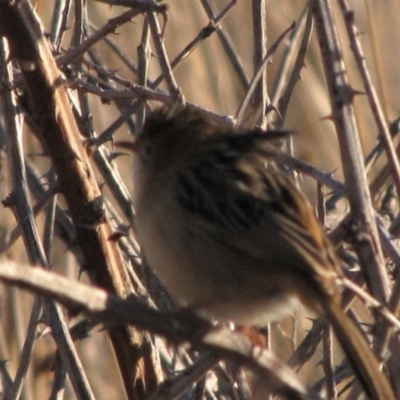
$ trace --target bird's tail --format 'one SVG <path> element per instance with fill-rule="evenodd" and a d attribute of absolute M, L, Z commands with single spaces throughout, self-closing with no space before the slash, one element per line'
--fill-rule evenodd
<path fill-rule="evenodd" d="M 325 314 L 333 328 L 337 338 L 348 358 L 355 372 L 366 392 L 372 400 L 395 400 L 395 397 L 387 377 L 381 369 L 379 363 L 364 338 L 362 334 L 338 304 L 330 304 L 325 305 Z"/>

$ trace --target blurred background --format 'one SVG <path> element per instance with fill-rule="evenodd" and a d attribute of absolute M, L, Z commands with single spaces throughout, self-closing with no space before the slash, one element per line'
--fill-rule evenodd
<path fill-rule="evenodd" d="M 254 73 L 253 52 L 253 20 L 250 0 L 237 0 L 218 27 L 228 40 L 242 73 L 235 70 L 218 34 L 213 33 L 202 41 L 173 71 L 177 84 L 187 101 L 221 116 L 235 116 L 246 93 L 245 80 L 250 81 Z M 296 131 L 293 140 L 294 156 L 326 172 L 332 172 L 337 180 L 343 181 L 341 160 L 333 125 L 330 119 L 330 100 L 325 81 L 317 36 L 312 31 L 299 81 L 295 84 L 282 127 Z M 355 0 L 347 2 L 354 13 L 356 26 L 360 32 L 367 65 L 388 124 L 397 119 L 400 107 L 398 103 L 400 77 L 398 65 L 400 58 L 400 28 L 400 0 Z M 102 68 L 120 79 L 108 81 L 117 90 L 125 89 L 123 82 L 138 83 L 138 76 L 128 64 L 138 66 L 138 50 L 143 32 L 144 15 L 139 15 L 107 37 L 108 43 L 104 40 L 95 45 L 93 56 L 85 56 L 86 64 L 71 79 L 102 76 L 100 72 L 88 67 L 96 55 Z M 160 26 L 165 25 L 164 43 L 169 59 L 173 60 L 211 21 L 204 5 L 211 4 L 216 16 L 230 3 L 226 0 L 167 0 L 169 7 L 166 21 L 158 14 Z M 97 399 L 125 399 L 123 387 L 107 336 L 100 326 L 91 331 L 90 338 L 77 342 L 77 347 Z M 7 360 L 6 367 L 12 378 L 15 374 L 29 317 L 33 296 L 9 287 L 0 286 L 0 360 Z M 377 143 L 378 134 L 350 48 L 341 13 L 336 1 L 332 1 L 348 74 L 352 88 L 360 92 L 354 99 L 357 121 L 365 157 L 369 154 Z M 55 344 L 43 325 L 39 327 L 37 342 L 22 395 L 25 400 L 50 398 Z M 265 0 L 268 49 L 294 21 L 303 24 L 307 1 Z M 272 328 L 273 333 L 272 348 L 280 357 L 287 358 L 312 324 L 301 310 L 296 322 L 291 318 Z M 101 135 L 121 114 L 121 108 L 128 104 L 123 101 L 106 101 L 97 94 L 87 95 L 94 133 Z M 89 0 L 84 3 L 86 15 L 86 37 L 101 28 L 111 19 L 126 11 L 127 7 L 115 6 Z M 88 282 L 84 273 L 80 275 L 75 256 L 63 240 L 55 238 L 51 262 L 57 271 L 72 278 Z M 273 98 L 282 69 L 292 43 L 290 32 L 279 45 L 267 67 L 267 90 L 269 97 Z M 50 164 L 35 136 L 25 126 L 24 135 L 24 151 L 27 159 L 43 180 L 48 171 Z M 53 0 L 31 1 L 47 33 L 53 32 L 57 1 Z M 66 30 L 60 43 L 54 44 L 55 54 L 61 54 L 70 50 L 74 21 L 74 1 L 62 3 L 64 8 L 71 3 Z M 1 151 L 0 168 L 0 199 L 6 199 L 11 189 L 4 140 L 0 138 Z M 0 242 L 5 243 L 16 224 L 12 212 L 0 205 Z M 317 365 L 321 356 L 317 353 L 301 371 L 307 382 L 312 383 L 322 376 L 322 370 Z M 129 190 L 133 187 L 131 173 L 131 157 L 118 157 L 115 165 Z M 3 256 L 21 262 L 28 261 L 21 238 L 3 252 Z M 148 77 L 151 83 L 162 73 L 151 38 Z M 116 131 L 114 137 L 118 140 L 129 140 L 135 125 L 122 124 Z M 300 184 L 315 205 L 316 182 L 302 177 Z M 368 171 L 371 182 L 386 164 L 386 158 L 380 157 Z M 64 399 L 76 398 L 68 386 Z M 38 229 L 43 229 L 43 214 L 37 217 Z M 346 210 L 346 203 L 342 201 L 335 212 Z M 168 88 L 164 80 L 158 88 L 167 93 Z M 164 342 L 158 341 L 159 346 L 171 351 Z M 151 106 L 156 107 L 161 102 L 151 101 Z M 77 323 L 77 317 L 71 317 L 71 324 Z M 378 204 L 380 199 L 378 195 L 374 200 Z M 339 364 L 341 351 L 337 350 Z M 380 195 L 387 186 L 382 185 Z M 110 195 L 104 187 L 104 195 Z"/>

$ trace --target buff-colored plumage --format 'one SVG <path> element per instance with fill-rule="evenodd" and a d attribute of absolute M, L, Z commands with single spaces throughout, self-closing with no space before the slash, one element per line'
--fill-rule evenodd
<path fill-rule="evenodd" d="M 258 130 L 242 132 L 223 131 L 196 112 L 184 106 L 176 106 L 151 113 L 135 143 L 134 172 L 134 200 L 137 214 L 135 224 L 140 243 L 148 262 L 173 296 L 185 307 L 189 307 L 203 317 L 242 324 L 263 325 L 291 312 L 297 300 L 318 313 L 326 316 L 332 325 L 357 374 L 372 399 L 395 399 L 387 380 L 379 369 L 379 365 L 362 336 L 340 307 L 340 286 L 341 270 L 333 248 L 319 224 L 305 198 L 282 172 L 266 167 L 266 162 L 280 157 L 270 144 L 270 140 L 285 134 L 280 132 L 262 132 Z"/>

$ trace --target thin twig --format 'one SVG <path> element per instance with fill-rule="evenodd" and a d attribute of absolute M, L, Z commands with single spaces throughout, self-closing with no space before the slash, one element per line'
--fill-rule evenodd
<path fill-rule="evenodd" d="M 214 328 L 212 324 L 192 315 L 183 315 L 158 311 L 145 305 L 140 301 L 132 299 L 124 300 L 116 296 L 108 294 L 104 291 L 37 268 L 28 268 L 12 262 L 0 262 L 0 280 L 33 291 L 44 296 L 53 298 L 67 306 L 84 311 L 97 317 L 104 321 L 133 324 L 138 327 L 164 336 L 175 343 L 190 342 L 197 347 L 214 352 L 219 357 L 227 357 L 249 368 L 257 374 L 261 374 L 266 384 L 269 384 L 272 391 L 284 395 L 310 399 L 321 399 L 318 395 L 310 392 L 302 385 L 295 374 L 281 362 L 269 351 L 254 346 L 250 339 L 242 334 L 234 332 L 226 328 Z"/>
<path fill-rule="evenodd" d="M 252 3 L 253 49 L 253 70 L 254 76 L 259 75 L 255 81 L 255 87 L 248 90 L 252 92 L 252 103 L 257 118 L 255 122 L 259 124 L 262 128 L 266 129 L 266 110 L 270 103 L 267 86 L 267 74 L 266 63 L 264 66 L 264 61 L 267 51 L 267 29 L 266 6 L 265 0 L 252 0 L 251 5 Z"/>
<path fill-rule="evenodd" d="M 268 51 L 262 61 L 257 71 L 254 75 L 251 81 L 250 85 L 242 102 L 240 105 L 235 117 L 236 125 L 238 125 L 242 121 L 243 115 L 248 104 L 253 94 L 258 82 L 262 75 L 264 70 L 266 67 L 268 62 L 277 49 L 279 45 L 290 31 L 294 29 L 295 25 L 294 22 L 290 27 L 285 30 L 278 38 Z"/>
<path fill-rule="evenodd" d="M 396 187 L 398 198 L 400 198 L 400 164 L 395 150 L 392 141 L 383 111 L 379 103 L 378 97 L 376 92 L 368 69 L 366 63 L 364 52 L 363 52 L 357 29 L 354 22 L 354 12 L 350 10 L 346 0 L 338 0 L 343 13 L 348 35 L 350 39 L 350 45 L 354 55 L 368 98 L 373 116 L 378 127 L 379 135 L 384 145 L 389 162 L 393 173 L 392 177 Z"/>
<path fill-rule="evenodd" d="M 352 103 L 353 97 L 353 91 L 349 84 L 342 57 L 342 51 L 335 26 L 330 2 L 326 0 L 316 0 L 312 2 L 312 6 L 320 47 L 323 57 L 324 66 L 327 82 L 331 97 L 332 113 L 339 141 L 344 172 L 347 186 L 352 188 L 348 195 L 351 211 L 358 225 L 358 231 L 362 233 L 363 240 L 356 240 L 354 244 L 370 289 L 375 296 L 383 302 L 387 299 L 389 291 L 388 278 L 384 267 L 383 258 L 373 212 L 371 200 L 369 195 L 366 174 L 363 166 L 362 151 Z"/>
<path fill-rule="evenodd" d="M 323 354 L 322 365 L 326 379 L 327 400 L 333 400 L 337 399 L 337 391 L 335 383 L 334 374 L 333 349 L 333 332 L 331 327 L 326 323 L 323 334 Z"/>
<path fill-rule="evenodd" d="M 381 303 L 374 298 L 365 291 L 360 288 L 360 287 L 349 280 L 344 278 L 343 282 L 344 286 L 350 290 L 363 300 L 369 308 L 377 310 L 392 326 L 396 328 L 396 330 L 400 330 L 400 320 Z"/>
<path fill-rule="evenodd" d="M 217 34 L 235 72 L 244 91 L 249 85 L 249 81 L 243 67 L 243 64 L 240 59 L 238 55 L 238 51 L 235 49 L 235 45 L 230 36 L 226 32 L 222 25 L 217 31 Z M 216 16 L 211 0 L 200 0 L 205 11 L 207 15 L 210 20 L 214 20 Z M 238 0 L 232 0 L 232 4 L 236 4 Z"/>

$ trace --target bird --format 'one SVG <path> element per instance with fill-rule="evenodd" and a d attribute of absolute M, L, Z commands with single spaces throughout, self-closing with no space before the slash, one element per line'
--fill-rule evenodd
<path fill-rule="evenodd" d="M 141 131 L 132 145 L 134 190 L 133 199 L 136 213 L 134 226 L 145 259 L 169 292 L 182 308 L 187 308 L 202 318 L 248 326 L 263 326 L 293 312 L 298 302 L 328 320 L 368 396 L 374 400 L 390 400 L 395 398 L 389 382 L 364 337 L 341 307 L 341 299 L 343 272 L 334 248 L 316 217 L 310 204 L 288 175 L 274 165 L 281 154 L 270 142 L 288 135 L 286 131 L 264 131 L 259 128 L 246 129 L 222 127 L 211 121 L 202 113 L 189 105 L 175 104 L 161 107 L 149 112 Z"/>

